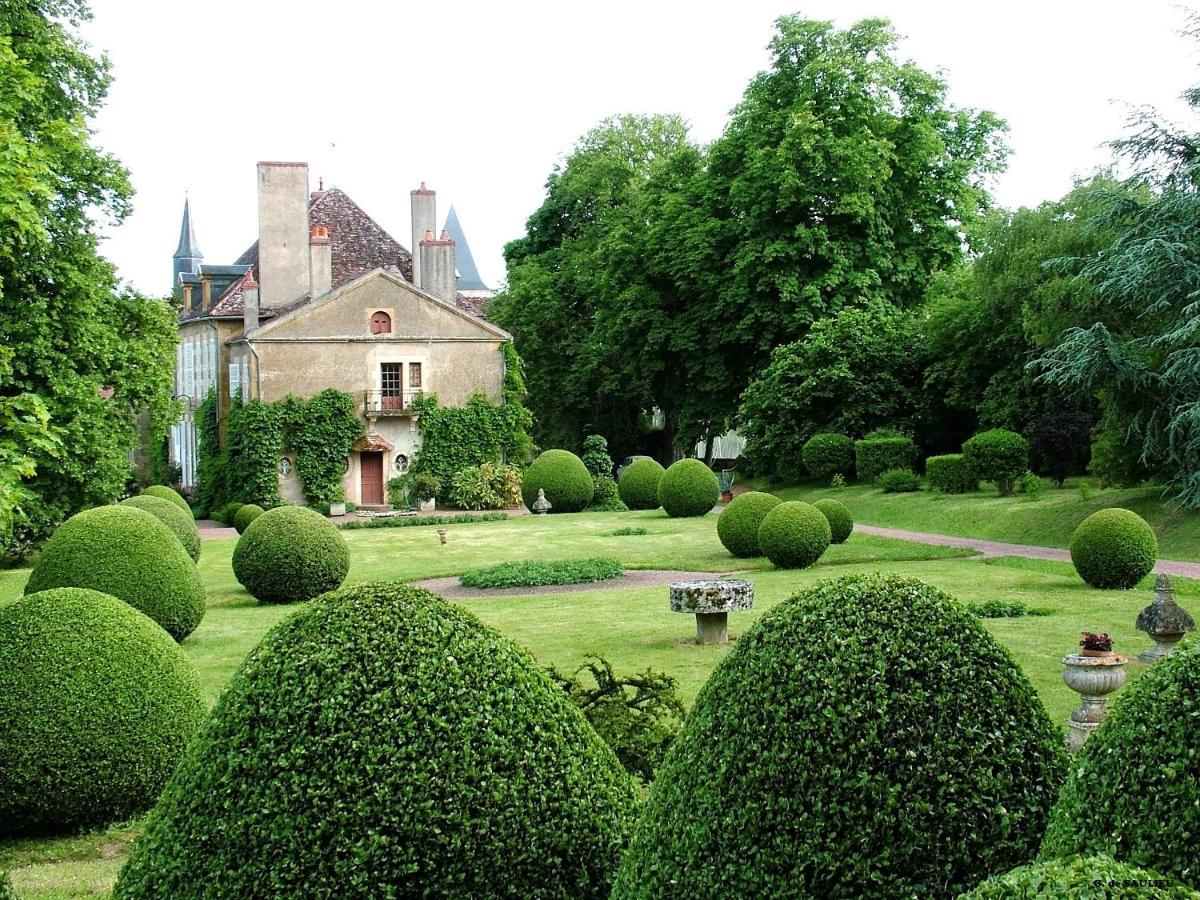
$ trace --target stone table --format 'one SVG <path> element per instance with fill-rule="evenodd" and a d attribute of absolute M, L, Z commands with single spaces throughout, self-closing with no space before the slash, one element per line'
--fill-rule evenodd
<path fill-rule="evenodd" d="M 727 618 L 729 612 L 751 609 L 754 601 L 753 585 L 747 580 L 735 579 L 730 580 L 705 580 L 677 582 L 670 585 L 670 608 L 673 612 L 694 614 L 696 618 L 697 644 L 728 644 Z"/>

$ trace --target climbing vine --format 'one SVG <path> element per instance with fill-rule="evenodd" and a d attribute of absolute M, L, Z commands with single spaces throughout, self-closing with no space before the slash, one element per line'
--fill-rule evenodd
<path fill-rule="evenodd" d="M 297 454 L 296 466 L 307 500 L 314 504 L 327 504 L 345 499 L 342 480 L 346 458 L 363 430 L 352 395 L 327 388 L 306 401 L 289 398 L 281 402 L 287 405 L 286 442 Z"/>
<path fill-rule="evenodd" d="M 198 439 L 197 454 L 197 481 L 193 504 L 201 516 L 218 507 L 228 494 L 228 461 L 220 445 L 219 420 L 216 391 L 211 386 L 193 416 Z"/>
<path fill-rule="evenodd" d="M 245 503 L 254 503 L 267 508 L 280 505 L 277 470 L 278 461 L 284 448 L 284 427 L 283 404 L 272 404 L 257 400 L 250 400 L 243 403 L 235 400 L 227 419 L 227 436 L 228 474 L 230 499 Z"/>

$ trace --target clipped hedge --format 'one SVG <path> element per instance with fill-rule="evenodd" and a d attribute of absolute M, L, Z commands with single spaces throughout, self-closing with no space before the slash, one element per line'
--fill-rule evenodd
<path fill-rule="evenodd" d="M 810 504 L 800 501 L 787 501 L 779 504 L 769 511 L 763 519 L 759 531 L 759 544 L 763 554 L 778 568 L 805 568 L 814 564 L 830 545 L 832 536 L 829 521 L 822 512 Z"/>
<path fill-rule="evenodd" d="M 1021 434 L 1002 429 L 992 429 L 973 436 L 963 444 L 963 453 L 978 478 L 994 483 L 1002 496 L 1012 496 L 1014 489 L 1015 480 L 1029 469 L 1029 443 Z"/>
<path fill-rule="evenodd" d="M 978 478 L 970 462 L 963 453 L 931 456 L 926 459 L 926 474 L 931 486 L 944 493 L 957 494 L 969 493 L 978 489 Z"/>
<path fill-rule="evenodd" d="M 349 571 L 350 560 L 348 545 L 334 524 L 310 508 L 284 506 L 266 511 L 253 520 L 239 539 L 232 557 L 232 566 L 235 577 L 252 596 L 263 603 L 284 603 L 308 600 L 339 587 Z"/>
<path fill-rule="evenodd" d="M 232 527 L 237 513 L 243 504 L 236 501 L 230 501 L 211 513 L 213 519 L 218 522 L 228 527 Z"/>
<path fill-rule="evenodd" d="M 1152 570 L 1157 560 L 1158 546 L 1154 531 L 1145 520 L 1132 511 L 1120 508 L 1108 508 L 1093 513 L 1081 522 L 1073 534 L 1069 547 L 1072 561 L 1080 577 L 1091 586 L 1104 589 L 1130 589 Z"/>
<path fill-rule="evenodd" d="M 1192 637 L 1126 687 L 1101 727 L 1089 738 L 1078 755 L 1045 834 L 1040 854 L 1045 858 L 1081 853 L 1106 854 L 1134 865 L 1156 869 L 1195 888 L 1200 888 L 1200 726 L 1200 641 Z"/>
<path fill-rule="evenodd" d="M 834 433 L 821 433 L 813 436 L 803 445 L 802 455 L 805 466 L 814 477 L 827 479 L 836 474 L 851 474 L 855 467 L 855 455 L 854 442 L 846 435 Z"/>
<path fill-rule="evenodd" d="M 868 438 L 856 441 L 854 445 L 857 476 L 860 481 L 871 484 L 884 472 L 891 469 L 911 469 L 916 455 L 916 448 L 912 439 L 901 435 L 887 437 Z"/>
<path fill-rule="evenodd" d="M 132 507 L 148 512 L 170 529 L 180 542 L 184 549 L 193 561 L 199 561 L 201 546 L 199 531 L 194 518 L 190 512 L 184 513 L 177 505 L 162 497 L 143 494 L 123 500 L 120 505 Z"/>
<path fill-rule="evenodd" d="M 74 830 L 122 820 L 151 807 L 207 711 L 197 671 L 182 650 L 150 619 L 115 597 L 82 588 L 58 588 L 35 593 L 0 608 L 0 812 L 0 833 L 19 834 Z"/>
<path fill-rule="evenodd" d="M 779 498 L 764 492 L 752 491 L 738 495 L 723 510 L 717 520 L 717 534 L 723 546 L 736 557 L 753 557 L 763 555 L 759 543 L 759 530 L 765 515 L 782 502 Z"/>
<path fill-rule="evenodd" d="M 591 475 L 579 457 L 565 450 L 553 449 L 542 452 L 525 471 L 522 480 L 522 495 L 525 505 L 532 510 L 540 489 L 544 490 L 546 499 L 551 503 L 551 513 L 567 513 L 584 511 L 594 496 L 594 483 Z"/>
<path fill-rule="evenodd" d="M 902 468 L 888 469 L 879 475 L 876 482 L 884 493 L 902 493 L 915 492 L 920 489 L 920 481 L 918 477 L 911 469 Z"/>
<path fill-rule="evenodd" d="M 274 628 L 240 666 L 158 805 L 114 887 L 114 900 L 209 897 L 217 884 L 222 895 L 288 897 L 606 897 L 638 803 L 634 785 L 612 752 L 528 653 L 463 609 L 422 590 L 400 584 L 362 583 L 324 596 Z"/>
<path fill-rule="evenodd" d="M 658 503 L 670 517 L 679 518 L 707 515 L 717 503 L 720 495 L 716 474 L 700 459 L 683 459 L 677 461 L 667 468 L 658 482 Z"/>
<path fill-rule="evenodd" d="M 852 533 L 854 525 L 853 517 L 848 508 L 842 502 L 832 499 L 824 499 L 816 501 L 813 506 L 825 516 L 829 524 L 831 533 L 831 543 L 836 544 L 844 543 Z"/>
<path fill-rule="evenodd" d="M 239 508 L 233 518 L 232 523 L 239 535 L 243 533 L 253 521 L 265 512 L 263 508 L 256 504 L 245 504 Z"/>
<path fill-rule="evenodd" d="M 618 560 L 607 558 L 588 558 L 575 560 L 539 561 L 515 561 L 469 570 L 460 576 L 459 581 L 463 586 L 490 589 L 566 584 L 587 583 L 617 578 L 624 574 L 624 568 Z"/>
<path fill-rule="evenodd" d="M 180 494 L 170 487 L 161 485 L 149 485 L 142 491 L 141 496 L 149 496 L 167 500 L 175 505 L 190 516 L 191 514 L 191 509 L 187 502 Z"/>
<path fill-rule="evenodd" d="M 1084 856 L 1076 855 L 1022 866 L 1002 875 L 994 876 L 963 896 L 960 900 L 1008 900 L 1031 897 L 1062 898 L 1141 898 L 1145 900 L 1200 900 L 1200 893 L 1156 872 L 1115 861 L 1109 856 Z"/>
<path fill-rule="evenodd" d="M 654 459 L 648 457 L 636 460 L 622 471 L 618 485 L 621 500 L 632 510 L 655 509 L 659 507 L 658 492 L 658 484 L 665 471 L 664 467 Z"/>
<path fill-rule="evenodd" d="M 709 678 L 660 769 L 618 876 L 613 898 L 694 897 L 950 897 L 1033 856 L 1067 764 L 1062 738 L 1025 675 L 989 632 L 944 592 L 914 579 L 875 574 L 822 582 L 768 611 L 742 637 Z"/>
<path fill-rule="evenodd" d="M 23 591 L 27 594 L 60 587 L 86 588 L 113 595 L 149 616 L 180 642 L 199 625 L 205 611 L 205 589 L 194 561 L 190 558 L 175 534 L 150 513 L 130 506 L 115 505 L 94 508 L 76 514 L 61 525 L 45 545 Z"/>

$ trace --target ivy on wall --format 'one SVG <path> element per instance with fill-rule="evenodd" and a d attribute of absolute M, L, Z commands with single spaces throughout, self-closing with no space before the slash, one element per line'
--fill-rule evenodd
<path fill-rule="evenodd" d="M 197 512 L 203 515 L 220 506 L 228 494 L 227 459 L 220 446 L 218 403 L 215 389 L 211 386 L 195 412 L 193 420 L 198 436 L 197 457 L 197 483 L 193 498 L 193 504 Z"/>
<path fill-rule="evenodd" d="M 230 499 L 245 503 L 255 503 L 266 508 L 280 505 L 277 469 L 279 459 L 284 447 L 284 403 L 271 404 L 258 400 L 250 400 L 243 403 L 234 401 L 227 420 L 227 444 Z"/>
<path fill-rule="evenodd" d="M 352 395 L 333 389 L 325 389 L 305 402 L 290 398 L 282 402 L 289 403 L 286 433 L 287 445 L 297 453 L 296 468 L 304 487 L 306 499 L 313 504 L 327 504 L 345 499 L 342 481 L 346 458 L 363 430 Z"/>

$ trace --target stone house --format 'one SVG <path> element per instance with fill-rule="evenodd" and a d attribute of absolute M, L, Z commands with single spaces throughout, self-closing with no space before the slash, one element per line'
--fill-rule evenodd
<path fill-rule="evenodd" d="M 477 392 L 499 402 L 504 374 L 503 346 L 512 336 L 480 316 L 479 301 L 489 293 L 476 272 L 453 209 L 447 222 L 460 234 L 457 242 L 446 229 L 436 238 L 436 197 L 425 185 L 411 192 L 413 253 L 399 244 L 343 192 L 335 189 L 310 191 L 305 163 L 258 162 L 258 241 L 230 265 L 207 265 L 198 248 L 186 200 L 180 242 L 173 260 L 175 292 L 181 303 L 175 391 L 184 406 L 183 418 L 170 432 L 170 456 L 181 469 L 184 488 L 196 484 L 197 437 L 193 414 L 210 389 L 215 391 L 221 421 L 238 397 L 274 402 L 290 394 L 305 398 L 331 387 L 355 396 L 365 430 L 347 461 L 343 484 L 347 499 L 362 505 L 384 504 L 388 478 L 406 471 L 421 440 L 412 400 L 423 393 L 436 393 L 443 405 L 459 405 Z M 280 494 L 288 502 L 303 502 L 293 460 L 286 455 L 279 460 Z M 456 265 L 456 243 L 463 244 L 465 266 Z"/>

